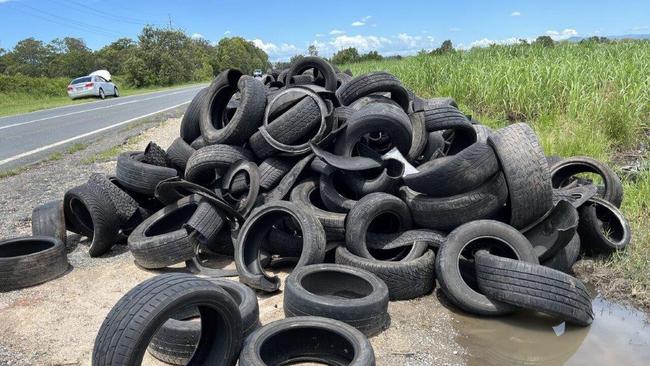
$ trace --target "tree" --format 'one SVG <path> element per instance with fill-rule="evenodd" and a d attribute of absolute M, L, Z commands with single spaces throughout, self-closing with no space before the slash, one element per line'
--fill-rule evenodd
<path fill-rule="evenodd" d="M 95 52 L 95 63 L 97 69 L 105 69 L 114 74 L 122 74 L 126 72 L 124 69 L 124 64 L 129 57 L 134 54 L 138 46 L 136 42 L 129 38 L 121 38 Z"/>
<path fill-rule="evenodd" d="M 310 44 L 308 48 L 308 54 L 311 56 L 318 56 L 318 51 L 315 45 L 314 44 Z"/>
<path fill-rule="evenodd" d="M 533 44 L 538 45 L 544 47 L 552 47 L 554 46 L 554 42 L 552 38 L 550 36 L 544 35 L 546 36 L 540 36 L 535 40 Z"/>
<path fill-rule="evenodd" d="M 47 68 L 48 77 L 74 77 L 86 75 L 93 71 L 95 64 L 94 57 L 92 51 L 86 46 L 85 42 L 81 39 L 70 37 L 66 37 L 62 39 L 54 39 L 47 47 L 51 50 L 52 56 Z"/>
<path fill-rule="evenodd" d="M 436 49 L 431 51 L 431 54 L 434 54 L 439 55 L 454 52 L 454 50 L 453 45 L 451 40 L 445 40 L 441 45 L 441 46 Z"/>
<path fill-rule="evenodd" d="M 34 77 L 43 76 L 47 74 L 47 67 L 52 55 L 51 51 L 43 42 L 30 37 L 20 41 L 16 44 L 13 50 L 8 54 L 6 72 L 9 74 L 21 74 Z"/>
<path fill-rule="evenodd" d="M 359 61 L 378 61 L 383 59 L 383 56 L 381 55 L 376 51 L 371 51 L 366 54 L 360 56 L 358 60 Z"/>
<path fill-rule="evenodd" d="M 357 49 L 353 47 L 343 49 L 334 54 L 331 60 L 333 64 L 341 64 L 357 62 L 360 57 Z"/>
<path fill-rule="evenodd" d="M 220 40 L 210 59 L 213 70 L 215 74 L 226 69 L 238 69 L 245 74 L 251 74 L 256 69 L 260 69 L 264 70 L 271 66 L 268 61 L 268 55 L 261 49 L 257 47 L 252 43 L 240 37 L 233 37 L 229 38 L 224 38 Z"/>

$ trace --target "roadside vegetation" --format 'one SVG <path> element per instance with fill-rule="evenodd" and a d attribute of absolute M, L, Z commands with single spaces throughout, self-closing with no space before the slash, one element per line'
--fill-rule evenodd
<path fill-rule="evenodd" d="M 92 98 L 72 101 L 67 97 L 66 88 L 71 79 L 86 75 L 95 70 L 105 69 L 112 73 L 122 96 L 156 90 L 166 87 L 209 81 L 221 71 L 227 68 L 236 67 L 249 74 L 255 69 L 270 69 L 267 53 L 240 37 L 223 38 L 217 45 L 210 44 L 207 40 L 191 38 L 181 30 L 145 26 L 136 40 L 122 38 L 96 51 L 89 49 L 82 39 L 68 37 L 53 40 L 48 43 L 32 38 L 21 40 L 10 50 L 0 49 L 0 116 L 21 113 L 68 104 L 88 102 Z"/>
<path fill-rule="evenodd" d="M 578 44 L 545 42 L 504 46 L 495 46 L 479 49 L 425 53 L 400 60 L 384 60 L 344 64 L 341 68 L 350 68 L 356 76 L 371 71 L 383 70 L 393 73 L 417 94 L 424 97 L 449 96 L 454 97 L 464 111 L 491 127 L 501 127 L 513 122 L 524 121 L 531 124 L 539 135 L 547 155 L 573 156 L 588 155 L 615 165 L 625 180 L 625 200 L 622 208 L 633 229 L 633 243 L 628 249 L 612 257 L 598 260 L 599 265 L 611 270 L 611 277 L 602 279 L 613 287 L 622 277 L 627 283 L 619 290 L 632 292 L 632 296 L 642 297 L 645 304 L 650 305 L 650 174 L 647 163 L 650 130 L 650 41 L 607 42 L 601 39 L 593 39 Z M 619 169 L 627 165 L 642 166 L 641 173 L 628 176 Z"/>

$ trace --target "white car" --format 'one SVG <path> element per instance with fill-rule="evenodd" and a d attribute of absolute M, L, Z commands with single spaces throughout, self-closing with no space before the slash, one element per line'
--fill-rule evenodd
<path fill-rule="evenodd" d="M 68 96 L 72 99 L 87 97 L 98 97 L 104 100 L 106 96 L 119 97 L 119 91 L 116 85 L 111 80 L 110 72 L 109 74 L 105 69 L 91 73 L 90 75 L 74 79 L 70 83 L 67 88 Z"/>

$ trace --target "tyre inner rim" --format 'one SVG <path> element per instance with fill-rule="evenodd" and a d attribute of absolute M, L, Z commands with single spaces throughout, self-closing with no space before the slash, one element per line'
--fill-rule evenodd
<path fill-rule="evenodd" d="M 224 87 L 218 91 L 210 102 L 211 104 L 210 109 L 210 113 L 213 125 L 217 129 L 221 129 L 225 127 L 236 111 L 236 109 L 230 109 L 233 111 L 229 111 L 227 107 L 228 104 L 236 92 L 237 91 L 236 87 Z M 229 112 L 233 114 L 229 116 Z"/>
<path fill-rule="evenodd" d="M 10 242 L 0 245 L 0 258 L 7 258 L 27 255 L 32 254 L 43 251 L 50 248 L 54 247 L 54 243 L 48 241 L 36 240 L 19 240 L 21 241 Z"/>
<path fill-rule="evenodd" d="M 600 222 L 602 226 L 602 232 L 605 237 L 613 243 L 617 244 L 622 242 L 625 237 L 625 228 L 616 214 L 606 207 L 602 205 L 595 205 L 596 216 Z"/>
<path fill-rule="evenodd" d="M 382 234 L 387 234 L 399 232 L 405 230 L 399 217 L 397 214 L 391 211 L 381 213 L 372 219 L 368 227 L 367 232 Z M 388 249 L 376 249 L 368 248 L 368 250 L 374 259 L 382 261 L 398 261 L 406 257 L 413 247 L 412 245 Z"/>
<path fill-rule="evenodd" d="M 312 294 L 332 299 L 360 299 L 369 296 L 373 291 L 373 286 L 366 280 L 356 275 L 340 271 L 328 270 L 322 270 L 306 274 L 300 280 L 300 285 L 306 290 Z"/>
<path fill-rule="evenodd" d="M 312 362 L 333 366 L 341 366 L 351 364 L 357 352 L 352 342 L 342 335 L 332 330 L 316 327 L 296 327 L 281 330 L 265 339 L 259 347 L 259 358 L 267 365 L 276 365 L 281 366 Z"/>
<path fill-rule="evenodd" d="M 382 154 L 382 152 L 378 151 L 376 147 L 367 142 L 362 140 L 362 141 L 357 142 L 354 147 L 352 151 L 352 156 L 361 156 L 371 158 L 375 158 Z M 379 178 L 384 171 L 386 169 L 382 167 L 380 168 L 372 169 L 356 172 L 355 173 L 367 180 L 373 180 Z M 359 148 L 359 144 L 365 144 L 367 149 L 369 148 L 377 153 L 377 156 L 373 156 L 367 153 L 363 153 L 363 150 Z M 391 149 L 387 149 L 384 153 L 390 150 Z"/>
<path fill-rule="evenodd" d="M 482 236 L 473 239 L 466 243 L 459 254 L 458 261 L 458 272 L 460 276 L 469 287 L 475 292 L 480 293 L 477 283 L 474 265 L 474 254 L 480 250 L 486 250 L 491 254 L 502 257 L 519 260 L 519 258 L 516 252 L 512 246 L 504 240 L 500 238 L 492 236 Z"/>
<path fill-rule="evenodd" d="M 150 237 L 159 235 L 175 231 L 181 229 L 185 223 L 189 220 L 198 207 L 197 203 L 191 203 L 175 209 L 171 212 L 159 218 L 146 229 L 144 235 Z"/>
<path fill-rule="evenodd" d="M 70 208 L 76 219 L 76 223 L 82 225 L 89 233 L 94 232 L 94 225 L 92 217 L 89 211 L 86 206 L 82 201 L 77 198 L 72 198 L 69 204 Z"/>

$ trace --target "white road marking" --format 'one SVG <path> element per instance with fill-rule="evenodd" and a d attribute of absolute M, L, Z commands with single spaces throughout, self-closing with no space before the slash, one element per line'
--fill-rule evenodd
<path fill-rule="evenodd" d="M 29 121 L 21 122 L 8 125 L 0 127 L 0 130 L 11 128 L 42 121 L 83 113 L 115 107 L 149 100 L 156 99 L 182 93 L 187 91 L 183 90 L 172 93 L 161 95 L 156 96 L 142 99 L 132 100 L 112 105 L 83 110 L 84 111 L 76 111 L 54 116 L 46 117 Z"/>
<path fill-rule="evenodd" d="M 13 161 L 50 149 L 80 139 L 123 125 L 130 123 L 139 119 L 145 118 L 162 112 L 182 106 L 191 102 L 189 99 L 188 101 L 169 107 L 124 121 L 108 126 L 86 133 L 60 141 L 31 150 L 5 159 L 0 161 L 0 166 Z"/>

